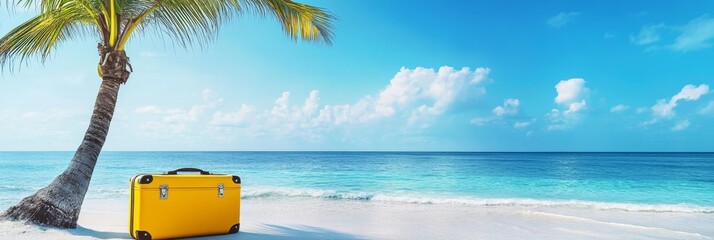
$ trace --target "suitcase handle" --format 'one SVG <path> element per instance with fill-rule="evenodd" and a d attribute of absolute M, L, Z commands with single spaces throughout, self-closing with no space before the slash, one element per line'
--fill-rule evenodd
<path fill-rule="evenodd" d="M 175 175 L 179 172 L 200 172 L 201 175 L 209 175 L 211 174 L 207 171 L 202 170 L 197 168 L 181 168 L 172 171 L 168 171 L 167 174 L 170 175 Z"/>

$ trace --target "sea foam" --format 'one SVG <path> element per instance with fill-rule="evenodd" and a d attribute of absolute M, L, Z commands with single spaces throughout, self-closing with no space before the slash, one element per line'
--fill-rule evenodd
<path fill-rule="evenodd" d="M 440 196 L 427 196 L 430 194 L 398 193 L 341 192 L 341 191 L 300 188 L 276 187 L 252 187 L 243 189 L 242 198 L 247 199 L 280 198 L 290 198 L 295 197 L 340 200 L 350 200 L 384 202 L 394 203 L 417 204 L 444 204 L 478 206 L 518 206 L 541 207 L 565 207 L 582 208 L 602 210 L 617 210 L 635 212 L 664 212 L 687 213 L 705 213 L 710 214 L 714 213 L 714 207 L 709 207 L 690 204 L 648 204 L 603 202 L 576 200 L 552 200 L 521 198 L 486 198 L 464 197 Z"/>

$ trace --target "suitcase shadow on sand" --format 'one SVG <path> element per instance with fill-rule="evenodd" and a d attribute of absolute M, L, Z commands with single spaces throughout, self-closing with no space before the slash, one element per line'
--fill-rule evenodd
<path fill-rule="evenodd" d="M 267 239 L 274 240 L 283 240 L 306 239 L 316 240 L 323 239 L 355 240 L 362 240 L 367 238 L 322 228 L 302 225 L 297 228 L 270 224 L 266 224 L 261 226 L 267 233 L 248 231 L 241 231 L 236 235 L 224 235 L 207 237 L 193 238 L 189 238 L 192 240 L 236 240 L 236 239 L 243 240 L 263 240 Z"/>
<path fill-rule="evenodd" d="M 237 239 L 244 240 L 262 240 L 266 239 L 277 240 L 312 239 L 312 240 L 323 239 L 358 240 L 368 239 L 360 236 L 335 231 L 323 228 L 308 226 L 301 226 L 297 228 L 285 226 L 267 224 L 262 226 L 268 233 L 245 231 L 241 231 L 237 234 L 220 235 L 191 238 L 186 238 L 193 240 L 233 240 Z M 119 232 L 99 231 L 78 226 L 76 229 L 69 230 L 70 233 L 77 236 L 84 236 L 99 239 L 134 239 L 126 232 Z"/>
<path fill-rule="evenodd" d="M 68 230 L 70 233 L 77 236 L 85 236 L 94 238 L 99 239 L 133 239 L 128 232 L 119 232 L 99 231 L 79 226 L 75 229 Z"/>

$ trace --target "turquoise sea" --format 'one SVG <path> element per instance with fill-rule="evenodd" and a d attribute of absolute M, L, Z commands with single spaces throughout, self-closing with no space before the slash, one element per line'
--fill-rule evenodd
<path fill-rule="evenodd" d="M 243 198 L 319 198 L 337 201 L 380 201 L 398 204 L 449 204 L 489 206 L 516 205 L 570 206 L 579 208 L 616 209 L 630 211 L 714 213 L 714 153 L 526 153 L 370 152 L 102 152 L 86 198 L 91 199 L 128 199 L 128 180 L 134 173 L 157 173 L 184 167 L 200 168 L 212 172 L 240 175 L 243 183 Z M 0 152 L 0 209 L 5 209 L 36 190 L 46 185 L 67 166 L 74 152 Z"/>

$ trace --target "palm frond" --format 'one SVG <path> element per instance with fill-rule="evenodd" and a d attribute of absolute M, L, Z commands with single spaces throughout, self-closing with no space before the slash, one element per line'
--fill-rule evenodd
<path fill-rule="evenodd" d="M 185 47 L 195 44 L 203 45 L 214 39 L 222 25 L 244 11 L 250 11 L 262 16 L 273 16 L 278 20 L 286 33 L 295 40 L 323 41 L 330 44 L 332 40 L 333 30 L 332 22 L 335 18 L 331 13 L 324 9 L 294 2 L 289 0 L 164 0 L 155 2 L 159 7 L 149 15 L 139 26 L 140 31 L 156 28 L 165 33 L 173 40 Z"/>
<path fill-rule="evenodd" d="M 158 28 L 163 32 L 169 35 L 170 38 L 185 47 L 195 44 L 203 45 L 216 37 L 220 26 L 237 15 L 239 11 L 233 1 L 227 0 L 164 0 L 159 2 L 159 7 L 152 12 L 141 24 L 143 29 L 154 27 Z"/>
<path fill-rule="evenodd" d="M 73 1 L 61 0 L 48 0 L 41 2 L 42 13 L 23 23 L 10 31 L 0 39 L 0 67 L 5 67 L 15 60 L 20 63 L 31 57 L 38 56 L 43 62 L 49 57 L 53 49 L 60 43 L 73 38 L 91 33 L 97 33 L 97 31 L 93 31 L 86 27 L 95 24 L 95 21 L 85 8 Z"/>
<path fill-rule="evenodd" d="M 151 29 L 167 34 L 170 39 L 185 47 L 195 44 L 204 45 L 215 38 L 221 26 L 244 11 L 249 11 L 264 16 L 271 16 L 277 19 L 288 36 L 294 40 L 323 41 L 330 44 L 332 40 L 332 23 L 335 18 L 331 13 L 324 9 L 287 0 L 4 0 L 9 5 L 39 8 L 40 14 L 12 30 L 0 39 L 0 67 L 5 67 L 6 63 L 19 59 L 22 63 L 27 57 L 38 56 L 44 62 L 58 43 L 93 32 L 107 46 L 122 50 L 134 31 L 145 31 Z"/>
<path fill-rule="evenodd" d="M 259 14 L 264 15 L 269 14 L 275 16 L 281 24 L 284 30 L 290 37 L 296 41 L 300 39 L 314 41 L 322 40 L 331 45 L 333 34 L 333 28 L 332 21 L 335 20 L 335 16 L 325 9 L 287 0 L 242 0 L 249 6 L 256 10 Z"/>

